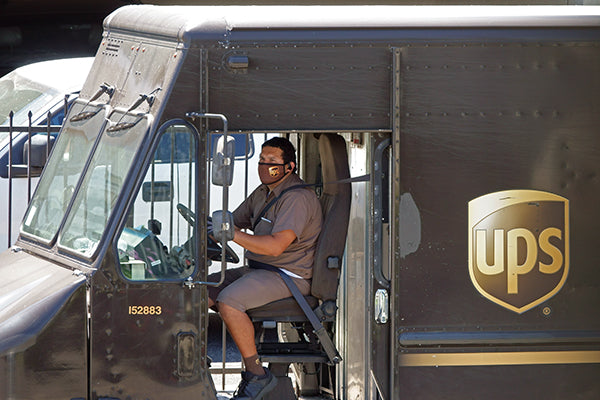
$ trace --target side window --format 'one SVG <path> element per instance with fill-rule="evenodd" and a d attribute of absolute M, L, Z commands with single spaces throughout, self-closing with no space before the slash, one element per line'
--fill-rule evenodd
<path fill-rule="evenodd" d="M 153 158 L 134 203 L 128 213 L 127 222 L 119 237 L 117 245 L 122 275 L 126 278 L 133 281 L 178 280 L 187 278 L 194 273 L 195 245 L 193 222 L 195 217 L 196 179 L 194 172 L 196 167 L 196 135 L 193 127 L 181 121 L 164 128 Z"/>

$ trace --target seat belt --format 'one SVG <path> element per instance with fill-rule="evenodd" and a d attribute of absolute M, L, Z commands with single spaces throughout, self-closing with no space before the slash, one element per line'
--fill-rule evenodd
<path fill-rule="evenodd" d="M 252 228 L 253 232 L 261 219 L 272 206 L 287 192 L 296 189 L 314 186 L 321 186 L 325 184 L 339 184 L 357 182 L 369 181 L 371 175 L 367 174 L 361 176 L 348 178 L 332 182 L 320 183 L 309 183 L 294 185 L 289 187 L 285 189 L 277 196 L 270 201 L 261 211 L 255 220 Z"/>
<path fill-rule="evenodd" d="M 306 316 L 313 327 L 314 331 L 322 345 L 324 350 L 328 357 L 331 364 L 333 365 L 339 363 L 342 359 L 340 355 L 328 334 L 318 318 L 295 283 L 292 278 L 281 269 L 272 265 L 252 260 L 248 260 L 248 264 L 250 268 L 263 269 L 279 273 L 285 283 L 296 301 Z"/>

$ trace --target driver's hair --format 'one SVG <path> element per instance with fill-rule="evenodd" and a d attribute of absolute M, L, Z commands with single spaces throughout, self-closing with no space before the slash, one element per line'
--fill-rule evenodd
<path fill-rule="evenodd" d="M 288 139 L 281 137 L 273 137 L 262 144 L 262 148 L 267 147 L 273 147 L 281 149 L 283 153 L 283 160 L 285 164 L 292 162 L 294 163 L 294 167 L 292 171 L 293 173 L 296 169 L 296 154 L 295 149 L 292 143 Z"/>

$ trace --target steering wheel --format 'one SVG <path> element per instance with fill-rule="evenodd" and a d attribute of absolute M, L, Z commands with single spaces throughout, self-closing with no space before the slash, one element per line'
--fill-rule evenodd
<path fill-rule="evenodd" d="M 211 260 L 220 261 L 222 253 L 222 249 L 219 243 L 215 242 L 209 235 L 207 238 L 207 255 Z M 195 213 L 183 204 L 179 203 L 177 205 L 177 209 L 181 216 L 193 227 L 195 223 Z M 235 263 L 239 263 L 239 258 L 237 254 L 231 247 L 226 244 L 225 251 L 226 249 L 226 258 L 227 262 Z M 210 223 L 212 221 L 211 217 L 206 217 Z"/>
<path fill-rule="evenodd" d="M 195 213 L 190 210 L 189 208 L 184 205 L 180 203 L 178 203 L 176 207 L 180 215 L 185 219 L 188 224 L 193 227 L 195 223 Z"/>

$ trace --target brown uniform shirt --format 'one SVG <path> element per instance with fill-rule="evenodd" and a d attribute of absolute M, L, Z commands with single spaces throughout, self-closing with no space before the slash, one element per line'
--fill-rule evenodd
<path fill-rule="evenodd" d="M 296 234 L 296 238 L 284 252 L 278 257 L 257 254 L 246 250 L 246 258 L 269 264 L 285 269 L 306 279 L 311 278 L 315 251 L 322 224 L 322 213 L 320 204 L 313 190 L 309 187 L 293 189 L 285 193 L 263 216 L 254 229 L 254 235 L 263 235 L 272 234 L 290 229 Z M 256 219 L 264 207 L 275 197 L 288 187 L 304 183 L 296 174 L 292 174 L 269 194 L 267 185 L 260 185 L 233 213 L 235 225 L 240 228 L 251 229 Z"/>

